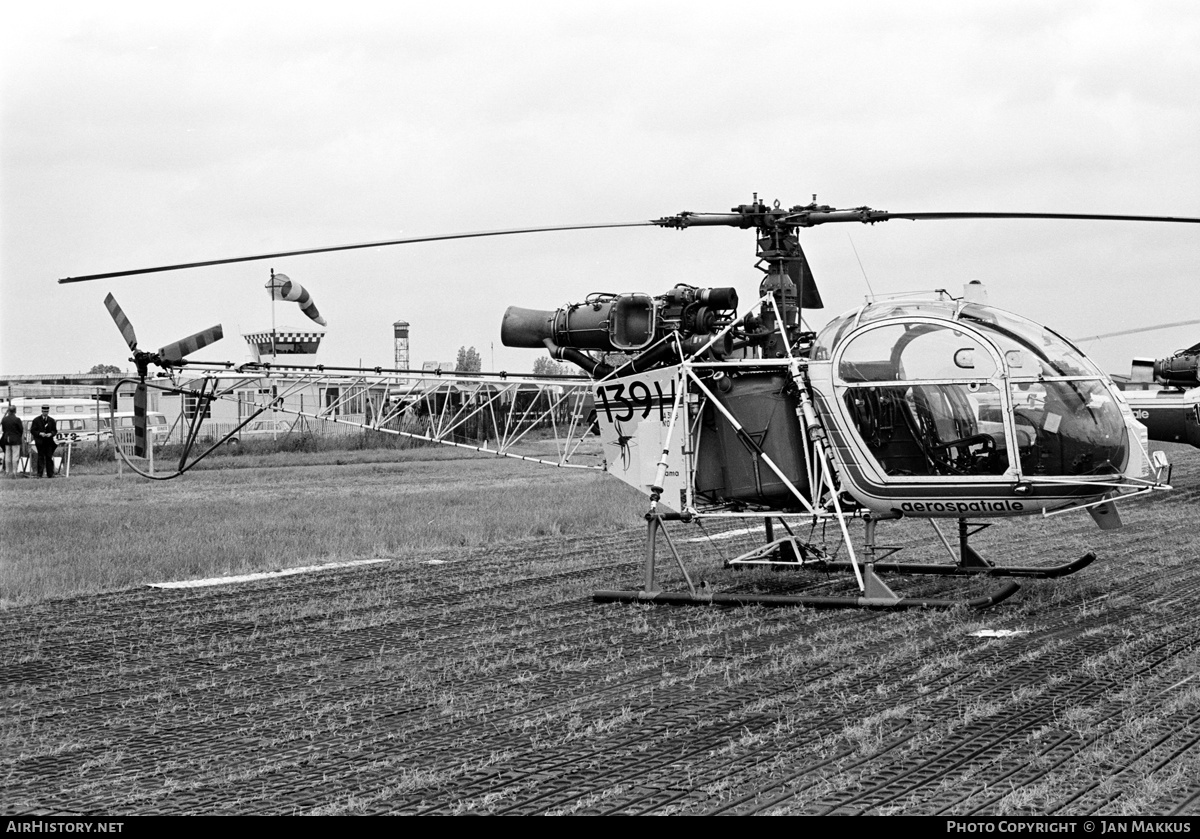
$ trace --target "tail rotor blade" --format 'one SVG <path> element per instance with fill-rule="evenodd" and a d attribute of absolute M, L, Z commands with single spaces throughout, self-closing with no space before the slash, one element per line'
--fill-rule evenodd
<path fill-rule="evenodd" d="M 104 302 L 114 321 L 121 332 L 123 337 L 130 349 L 136 351 L 136 337 L 134 329 L 113 295 L 110 292 L 106 297 Z"/>
<path fill-rule="evenodd" d="M 134 456 L 143 459 L 146 455 L 147 417 L 147 390 L 144 382 L 137 385 L 134 396 Z"/>
<path fill-rule="evenodd" d="M 213 327 L 161 348 L 157 354 L 165 361 L 179 362 L 192 353 L 223 338 L 223 327 L 219 324 Z"/>

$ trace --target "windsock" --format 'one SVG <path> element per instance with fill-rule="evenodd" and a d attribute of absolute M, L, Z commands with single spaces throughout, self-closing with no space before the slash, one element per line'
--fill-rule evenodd
<path fill-rule="evenodd" d="M 305 288 L 298 283 L 290 280 L 285 274 L 273 273 L 271 279 L 266 286 L 273 300 L 282 300 L 298 303 L 303 313 L 317 323 L 323 326 L 327 326 L 327 321 L 321 316 L 310 295 Z"/>

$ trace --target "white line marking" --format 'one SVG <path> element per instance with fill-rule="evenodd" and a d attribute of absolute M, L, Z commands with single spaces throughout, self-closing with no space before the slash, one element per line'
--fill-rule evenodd
<path fill-rule="evenodd" d="M 1027 634 L 1029 630 L 1000 630 L 984 629 L 969 634 L 969 637 L 1009 637 L 1022 634 Z"/>
<path fill-rule="evenodd" d="M 731 538 L 749 533 L 756 532 L 758 528 L 751 527 L 742 529 L 721 532 L 715 534 L 710 537 L 699 537 L 680 540 L 683 543 L 691 543 L 707 541 L 711 540 L 714 541 Z"/>
<path fill-rule="evenodd" d="M 321 565 L 283 569 L 275 571 L 224 577 L 149 584 L 149 587 L 168 589 L 177 589 L 205 587 L 270 579 L 304 573 L 373 564 L 392 561 L 388 559 L 369 559 L 361 560 L 331 563 Z"/>
<path fill-rule="evenodd" d="M 1180 686 L 1186 683 L 1200 674 L 1193 674 L 1184 679 L 1159 692 L 1158 696 Z"/>

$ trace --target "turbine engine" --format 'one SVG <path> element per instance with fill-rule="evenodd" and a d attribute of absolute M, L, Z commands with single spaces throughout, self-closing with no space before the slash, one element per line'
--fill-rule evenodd
<path fill-rule="evenodd" d="M 1134 359 L 1131 380 L 1135 382 L 1156 382 L 1170 387 L 1189 388 L 1200 386 L 1200 343 L 1170 357 L 1159 359 Z"/>
<path fill-rule="evenodd" d="M 508 307 L 501 328 L 501 341 L 505 346 L 521 348 L 547 348 L 553 357 L 573 362 L 592 375 L 607 375 L 611 368 L 580 351 L 587 350 L 609 353 L 645 354 L 638 369 L 647 369 L 661 349 L 664 361 L 675 347 L 664 339 L 678 333 L 686 350 L 693 351 L 701 348 L 735 317 L 738 300 L 736 290 L 731 287 L 703 289 L 680 285 L 657 297 L 639 293 L 590 295 L 583 303 L 571 304 L 553 311 Z M 724 358 L 730 350 L 731 338 L 727 335 L 709 349 L 714 358 Z"/>

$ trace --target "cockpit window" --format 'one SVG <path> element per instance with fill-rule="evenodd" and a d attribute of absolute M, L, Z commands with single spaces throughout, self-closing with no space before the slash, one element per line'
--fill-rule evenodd
<path fill-rule="evenodd" d="M 835 354 L 834 347 L 869 318 L 849 316 L 832 323 L 821 336 L 830 342 L 827 350 L 836 362 L 835 379 L 839 400 L 866 448 L 886 475 L 929 478 L 971 475 L 1013 479 L 1018 475 L 1056 477 L 1118 474 L 1128 459 L 1129 438 L 1124 415 L 1098 369 L 1069 342 L 1048 329 L 1005 312 L 971 304 L 934 313 L 935 304 L 914 318 L 859 330 Z"/>
<path fill-rule="evenodd" d="M 924 323 L 899 323 L 868 330 L 853 339 L 842 355 L 838 371 L 839 377 L 847 382 L 936 380 L 943 379 L 991 379 L 997 372 L 997 365 L 990 350 L 975 337 L 947 326 Z"/>
<path fill-rule="evenodd" d="M 1008 471 L 1009 461 L 1002 417 L 999 391 L 991 384 L 969 383 L 864 387 L 847 389 L 844 398 L 850 416 L 871 453 L 888 476 L 1004 475 Z"/>
<path fill-rule="evenodd" d="M 953 301 L 947 300 L 914 301 L 892 300 L 873 303 L 835 319 L 820 331 L 809 354 L 812 360 L 826 360 L 831 357 L 833 348 L 850 330 L 871 322 L 886 318 L 931 316 L 945 318 L 951 318 L 955 310 Z"/>
<path fill-rule="evenodd" d="M 1035 378 L 1039 376 L 1101 376 L 1099 369 L 1063 338 L 1047 328 L 1003 311 L 969 304 L 962 307 L 961 318 L 987 334 L 993 339 L 1004 353 L 1012 376 Z"/>
<path fill-rule="evenodd" d="M 828 360 L 831 356 L 833 348 L 843 335 L 853 325 L 854 319 L 853 314 L 834 319 L 820 331 L 810 351 L 810 359 L 816 361 Z"/>
<path fill-rule="evenodd" d="M 1021 460 L 1024 474 L 1053 476 L 1109 474 L 1123 470 L 1128 455 L 1128 436 L 1123 415 L 1105 386 L 1097 380 L 1075 381 L 1015 382 L 1012 386 L 1012 406 L 1018 433 L 1025 427 L 1034 437 L 1035 449 L 1028 460 Z"/>

